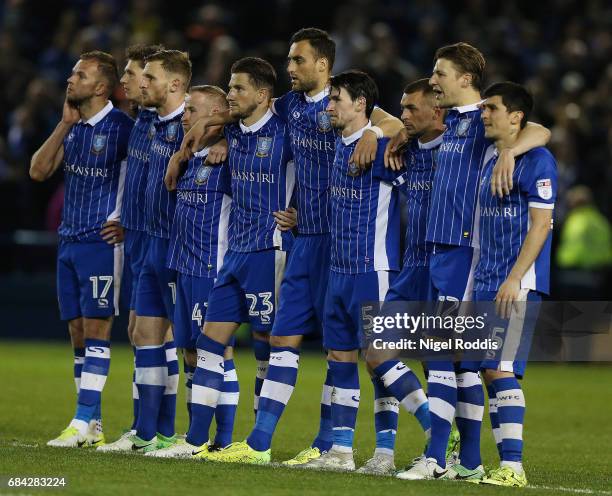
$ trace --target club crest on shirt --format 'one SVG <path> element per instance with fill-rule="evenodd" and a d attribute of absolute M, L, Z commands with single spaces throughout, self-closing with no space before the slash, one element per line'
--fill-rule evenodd
<path fill-rule="evenodd" d="M 293 111 L 292 115 L 295 120 L 299 119 L 301 115 L 299 111 Z"/>
<path fill-rule="evenodd" d="M 107 136 L 105 135 L 95 135 L 93 136 L 92 145 L 92 150 L 91 148 L 92 153 L 96 154 L 100 154 L 104 149 L 107 141 Z"/>
<path fill-rule="evenodd" d="M 470 126 L 472 118 L 465 118 L 467 119 L 462 119 L 457 126 L 456 135 L 460 137 L 465 136 Z"/>
<path fill-rule="evenodd" d="M 272 146 L 273 139 L 270 137 L 257 137 L 256 154 L 257 157 L 267 157 Z"/>
<path fill-rule="evenodd" d="M 550 179 L 537 180 L 536 185 L 538 194 L 543 200 L 548 200 L 552 198 L 552 185 Z"/>
<path fill-rule="evenodd" d="M 148 134 L 147 135 L 149 139 L 153 139 L 154 135 L 155 135 L 156 129 L 154 123 L 151 123 L 151 124 L 148 130 Z"/>
<path fill-rule="evenodd" d="M 198 168 L 196 172 L 195 179 L 195 183 L 199 185 L 206 183 L 208 179 L 212 172 L 213 167 L 209 165 L 201 164 Z"/>
<path fill-rule="evenodd" d="M 331 130 L 331 124 L 329 116 L 327 112 L 325 111 L 321 111 L 317 113 L 317 120 L 318 128 L 320 132 L 327 132 Z"/>
<path fill-rule="evenodd" d="M 167 141 L 173 141 L 175 140 L 177 136 L 179 122 L 172 122 L 168 124 L 166 131 L 166 137 Z"/>
<path fill-rule="evenodd" d="M 74 133 L 71 131 L 68 135 L 66 139 L 67 141 L 68 142 L 72 142 L 74 138 Z"/>

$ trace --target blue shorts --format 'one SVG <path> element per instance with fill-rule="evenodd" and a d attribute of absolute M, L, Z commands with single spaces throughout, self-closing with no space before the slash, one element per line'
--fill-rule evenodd
<path fill-rule="evenodd" d="M 521 341 L 520 347 L 530 346 L 539 309 L 538 305 L 528 306 L 520 307 L 522 310 L 521 315 L 517 318 L 504 319 L 496 316 L 491 323 L 495 327 L 503 330 L 505 341 L 502 356 L 508 351 L 512 357 L 516 355 L 518 349 L 512 345 L 512 332 Z M 488 369 L 514 373 L 517 378 L 523 378 L 527 364 L 527 360 L 485 360 L 479 363 L 479 368 L 482 370 Z M 535 291 L 522 290 L 518 300 L 530 302 L 540 302 L 542 298 L 541 294 Z M 497 292 L 493 291 L 474 291 L 474 301 L 480 301 L 491 302 L 495 300 Z M 520 348 L 520 356 L 527 356 L 530 349 Z"/>
<path fill-rule="evenodd" d="M 136 299 L 139 275 L 146 255 L 148 235 L 144 231 L 131 230 L 125 229 L 124 254 L 124 268 L 122 280 L 122 301 L 125 294 L 129 310 L 134 310 L 136 306 Z"/>
<path fill-rule="evenodd" d="M 114 315 L 118 315 L 121 277 L 123 266 L 123 244 L 110 245 L 103 241 L 85 242 L 60 241 L 58 248 L 57 271 L 57 284 L 58 300 L 61 319 L 69 321 L 79 317 L 92 318 L 106 318 Z"/>
<path fill-rule="evenodd" d="M 301 235 L 297 237 L 289 254 L 284 277 L 280 287 L 280 301 L 271 335 L 282 336 L 303 335 L 315 332 L 321 334 L 324 311 L 325 297 L 328 282 L 330 259 L 330 237 L 327 233 L 320 235 Z"/>
<path fill-rule="evenodd" d="M 472 301 L 474 270 L 478 261 L 479 250 L 464 246 L 456 246 L 435 244 L 430 261 L 430 273 L 433 290 L 433 300 Z"/>
<path fill-rule="evenodd" d="M 428 266 L 423 267 L 405 266 L 398 274 L 386 295 L 385 301 L 430 301 L 432 298 L 433 288 L 432 288 L 430 272 Z"/>
<path fill-rule="evenodd" d="M 362 304 L 368 302 L 377 302 L 384 301 L 390 285 L 394 282 L 397 272 L 379 271 L 355 274 L 346 274 L 330 271 L 328 287 L 325 303 L 325 312 L 323 330 L 323 344 L 325 349 L 343 351 L 361 349 L 360 336 L 360 330 L 362 319 Z"/>
<path fill-rule="evenodd" d="M 176 271 L 166 268 L 166 262 L 169 244 L 170 240 L 148 235 L 146 254 L 141 270 L 138 282 L 136 301 L 136 312 L 137 316 L 154 317 L 161 317 L 170 320 L 174 319 L 174 309 L 176 297 Z"/>
<path fill-rule="evenodd" d="M 255 252 L 244 253 L 228 250 L 225 255 L 222 266 L 217 275 L 217 279 L 209 297 L 206 321 L 211 322 L 249 322 L 253 332 L 270 332 L 274 322 L 280 283 L 283 276 L 286 259 L 286 252 L 281 250 L 269 249 Z"/>

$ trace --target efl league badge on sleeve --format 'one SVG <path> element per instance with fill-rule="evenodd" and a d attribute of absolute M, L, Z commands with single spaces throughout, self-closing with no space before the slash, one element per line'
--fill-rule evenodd
<path fill-rule="evenodd" d="M 92 153 L 96 154 L 100 154 L 104 149 L 106 144 L 107 139 L 107 135 L 95 135 L 93 136 L 92 147 Z"/>
<path fill-rule="evenodd" d="M 273 139 L 270 137 L 257 137 L 256 154 L 257 157 L 266 157 L 269 153 L 272 146 Z"/>
<path fill-rule="evenodd" d="M 468 129 L 469 129 L 471 122 L 472 118 L 467 118 L 461 120 L 458 125 L 456 133 L 457 136 L 462 137 L 466 135 Z"/>
<path fill-rule="evenodd" d="M 175 141 L 177 135 L 179 122 L 170 122 L 168 126 L 166 132 L 166 137 L 167 141 Z"/>
<path fill-rule="evenodd" d="M 317 113 L 317 120 L 318 128 L 320 132 L 327 132 L 331 130 L 331 124 L 329 116 L 327 112 L 325 111 L 321 111 Z"/>
<path fill-rule="evenodd" d="M 199 185 L 206 183 L 208 179 L 212 172 L 213 167 L 205 164 L 201 164 L 197 170 L 195 178 L 195 183 Z"/>
<path fill-rule="evenodd" d="M 550 200 L 552 197 L 552 187 L 550 179 L 541 179 L 536 182 L 536 186 L 537 188 L 538 194 L 542 199 L 546 200 Z"/>

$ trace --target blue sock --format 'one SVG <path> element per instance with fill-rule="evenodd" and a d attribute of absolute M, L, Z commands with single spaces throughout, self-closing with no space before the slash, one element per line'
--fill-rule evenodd
<path fill-rule="evenodd" d="M 133 347 L 133 355 L 134 353 L 133 362 L 134 370 L 132 376 L 132 389 L 133 411 L 133 422 L 130 430 L 136 430 L 137 420 L 138 420 L 139 402 L 139 397 L 138 388 L 136 382 L 136 370 L 135 372 L 136 365 L 136 349 L 137 348 Z"/>
<path fill-rule="evenodd" d="M 426 453 L 427 457 L 435 458 L 439 466 L 444 468 L 446 464 L 445 455 L 455 413 L 457 398 L 456 377 L 453 362 L 428 362 L 428 385 L 429 407 L 431 422 L 431 439 Z"/>
<path fill-rule="evenodd" d="M 393 456 L 398 423 L 399 409 L 399 402 L 391 394 L 380 379 L 376 376 L 371 378 L 374 388 L 374 419 L 376 438 L 376 448 L 375 453 L 381 453 Z"/>
<path fill-rule="evenodd" d="M 427 440 L 431 433 L 431 422 L 429 410 L 429 402 L 418 378 L 410 368 L 401 362 L 396 360 L 388 360 L 374 369 L 374 374 L 379 377 L 387 391 L 399 402 L 402 407 L 415 416 L 424 432 Z"/>
<path fill-rule="evenodd" d="M 271 347 L 269 365 L 266 378 L 263 383 L 259 402 L 259 406 L 256 416 L 256 422 L 253 430 L 247 439 L 249 446 L 258 451 L 264 451 L 270 448 L 273 435 L 279 420 L 293 392 L 297 377 L 299 362 L 299 350 L 289 347 Z"/>
<path fill-rule="evenodd" d="M 156 436 L 159 411 L 167 379 L 167 370 L 165 350 L 163 345 L 152 345 L 148 346 L 136 346 L 136 381 L 139 397 L 139 406 L 138 419 L 136 427 L 137 435 L 144 440 L 151 440 Z"/>
<path fill-rule="evenodd" d="M 256 340 L 253 340 L 253 347 L 254 353 L 257 363 L 257 367 L 254 392 L 254 412 L 257 416 L 260 393 L 268 370 L 270 353 L 270 346 L 268 342 Z"/>
<path fill-rule="evenodd" d="M 342 452 L 352 452 L 355 428 L 360 397 L 358 363 L 329 361 L 330 372 L 333 385 L 333 389 L 331 405 L 333 428 L 333 449 Z"/>
<path fill-rule="evenodd" d="M 468 469 L 472 470 L 481 465 L 480 442 L 482 421 L 484 410 L 484 393 L 480 377 L 478 373 L 469 371 L 456 373 L 457 389 L 457 402 L 455 419 L 460 436 L 460 450 L 459 457 L 462 465 Z"/>
<path fill-rule="evenodd" d="M 333 444 L 333 427 L 331 409 L 331 404 L 332 386 L 330 370 L 328 363 L 325 382 L 322 389 L 320 412 L 320 422 L 319 431 L 311 446 L 320 450 L 320 452 L 326 452 L 330 450 Z"/>
<path fill-rule="evenodd" d="M 497 398 L 495 389 L 492 383 L 487 386 L 487 392 L 489 399 L 489 413 L 492 430 L 494 438 L 500 459 L 502 459 L 502 443 L 499 425 L 497 403 Z"/>
<path fill-rule="evenodd" d="M 172 437 L 175 433 L 176 399 L 178 387 L 179 375 L 179 367 L 176 347 L 173 340 L 164 344 L 167 370 L 166 384 L 160 407 L 157 425 L 157 432 L 166 437 Z"/>
<path fill-rule="evenodd" d="M 196 342 L 198 358 L 196 370 L 194 374 L 192 388 L 192 420 L 186 439 L 189 444 L 200 446 L 207 442 L 210 427 L 224 382 L 224 359 L 225 345 L 214 340 L 201 333 Z"/>
<path fill-rule="evenodd" d="M 217 429 L 214 444 L 225 447 L 231 443 L 237 408 L 239 400 L 239 386 L 238 379 L 233 358 L 224 361 L 224 379 L 215 414 Z"/>
<path fill-rule="evenodd" d="M 497 379 L 492 383 L 495 389 L 497 397 L 497 407 L 501 438 L 502 440 L 502 461 L 501 465 L 508 464 L 520 464 L 522 461 L 523 439 L 523 429 L 525 410 L 525 401 L 524 394 L 518 381 L 514 376 L 505 378 Z"/>
<path fill-rule="evenodd" d="M 110 365 L 110 341 L 95 339 L 85 339 L 85 359 L 83 364 L 77 408 L 75 419 L 89 423 L 94 417 L 97 410 L 99 411 L 101 400 L 101 394 L 107 378 Z"/>
<path fill-rule="evenodd" d="M 189 420 L 188 425 L 191 425 L 192 407 L 192 388 L 193 376 L 195 371 L 195 367 L 190 366 L 184 361 L 185 386 L 186 388 L 186 401 Z"/>

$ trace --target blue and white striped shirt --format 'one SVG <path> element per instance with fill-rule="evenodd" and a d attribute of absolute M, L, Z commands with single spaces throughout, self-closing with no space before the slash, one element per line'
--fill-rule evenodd
<path fill-rule="evenodd" d="M 480 257 L 474 275 L 474 290 L 479 291 L 497 291 L 509 274 L 516 262 L 530 226 L 529 215 L 529 208 L 553 209 L 557 193 L 557 168 L 555 160 L 551 153 L 543 146 L 531 150 L 517 158 L 513 178 L 514 186 L 509 195 L 501 199 L 491 194 L 489 186 L 493 169 L 497 159 L 496 153 L 484 166 L 479 195 L 479 205 L 480 217 L 479 221 Z M 521 288 L 529 289 L 549 294 L 549 287 L 552 229 L 535 261 L 521 280 Z"/>
<path fill-rule="evenodd" d="M 427 242 L 459 246 L 471 246 L 478 240 L 474 233 L 475 208 L 485 152 L 491 141 L 485 138 L 479 103 L 451 109 L 448 113 L 445 123 L 447 128 L 443 135 L 443 140 L 439 148 L 426 236 Z"/>
<path fill-rule="evenodd" d="M 331 271 L 353 274 L 384 270 L 398 271 L 400 267 L 400 215 L 397 189 L 390 183 L 397 178 L 397 174 L 384 168 L 384 153 L 388 139 L 379 139 L 377 154 L 371 168 L 354 177 L 349 174 L 349 161 L 358 140 L 366 129 L 372 125 L 368 125 L 348 137 L 339 137 L 336 144 L 336 152 L 331 176 Z"/>
<path fill-rule="evenodd" d="M 171 233 L 168 257 L 168 267 L 186 275 L 215 278 L 228 246 L 228 231 L 230 223 L 231 201 L 231 177 L 227 163 L 213 166 L 204 163 L 208 154 L 208 148 L 196 153 L 188 163 L 186 171 L 179 181 L 177 188 L 177 203 Z"/>
<path fill-rule="evenodd" d="M 329 89 L 327 88 L 317 95 L 310 97 L 305 94 L 291 91 L 274 101 L 273 111 L 288 124 L 296 171 L 296 197 L 298 216 L 298 232 L 304 234 L 321 234 L 330 232 L 330 196 L 329 189 L 331 168 L 334 161 L 336 133 L 332 127 L 326 109 L 328 102 Z"/>
<path fill-rule="evenodd" d="M 407 170 L 392 183 L 399 187 L 400 191 L 407 196 L 407 221 L 405 239 L 405 248 L 402 267 L 428 267 L 432 249 L 432 245 L 426 242 L 426 231 L 437 156 L 439 147 L 443 139 L 442 134 L 436 138 L 426 143 L 422 143 L 418 140 L 412 140 L 405 154 L 405 159 Z"/>
<path fill-rule="evenodd" d="M 229 248 L 238 252 L 250 252 L 273 248 L 288 250 L 294 238 L 290 232 L 281 232 L 277 226 L 272 212 L 286 209 L 291 199 L 295 183 L 295 172 L 291 155 L 288 130 L 284 121 L 269 110 L 260 120 L 248 127 L 239 122 L 225 127 L 225 135 L 228 142 L 228 162 L 231 172 L 232 204 L 232 226 L 230 230 Z"/>
<path fill-rule="evenodd" d="M 127 157 L 127 166 L 122 211 L 121 222 L 124 227 L 131 230 L 146 231 L 147 226 L 146 222 L 145 199 L 146 180 L 148 165 L 148 158 L 150 146 L 155 133 L 154 121 L 157 115 L 155 111 L 143 108 L 139 112 L 129 139 Z"/>
<path fill-rule="evenodd" d="M 164 179 L 168 163 L 171 157 L 180 147 L 184 135 L 181 120 L 185 106 L 183 102 L 176 110 L 164 117 L 158 115 L 154 123 L 156 132 L 151 144 L 149 155 L 149 164 L 147 176 L 147 184 L 145 192 L 147 232 L 151 235 L 169 240 L 171 224 L 173 220 L 176 203 L 176 191 L 169 192 L 165 187 Z"/>
<path fill-rule="evenodd" d="M 64 202 L 61 222 L 58 232 L 61 239 L 71 241 L 101 241 L 99 233 L 104 223 L 110 220 L 120 220 L 125 174 L 128 138 L 134 123 L 132 119 L 108 102 L 101 111 L 86 121 L 80 121 L 73 125 L 63 141 L 64 152 L 63 165 L 65 180 Z"/>

